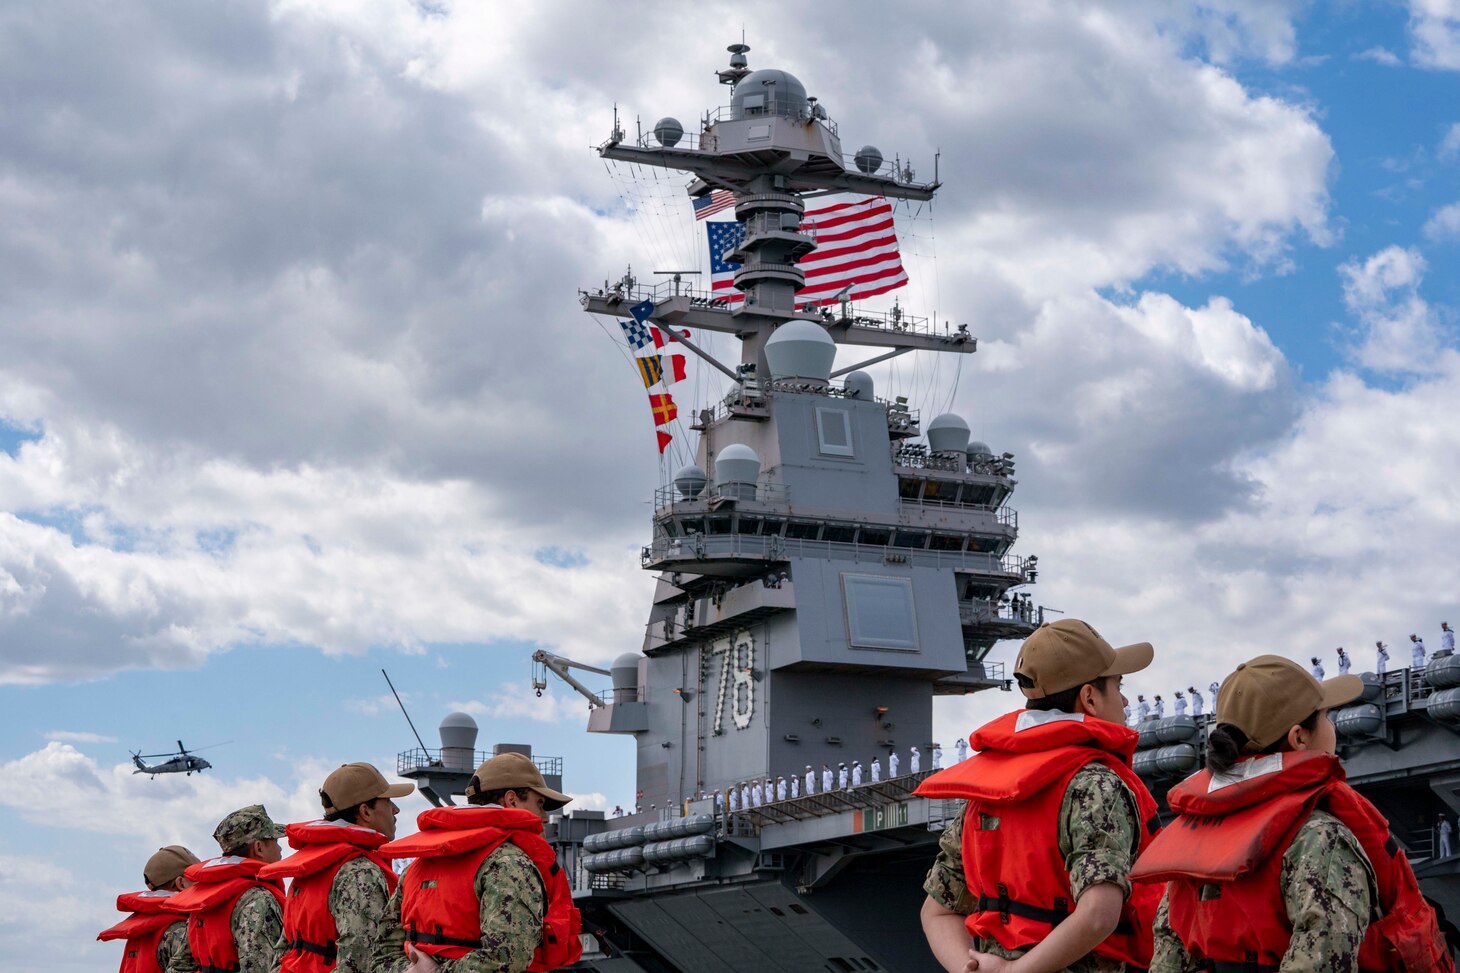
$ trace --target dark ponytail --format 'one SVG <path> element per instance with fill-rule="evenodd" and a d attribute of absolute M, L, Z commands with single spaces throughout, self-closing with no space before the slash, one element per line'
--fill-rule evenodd
<path fill-rule="evenodd" d="M 1241 759 L 1249 754 L 1245 751 L 1250 739 L 1243 731 L 1231 724 L 1217 724 L 1210 732 L 1207 742 L 1206 767 L 1213 774 L 1226 774 Z M 1287 749 L 1287 739 L 1285 735 L 1260 752 L 1265 755 Z M 1316 728 L 1320 711 L 1316 711 L 1297 724 L 1310 732 Z"/>

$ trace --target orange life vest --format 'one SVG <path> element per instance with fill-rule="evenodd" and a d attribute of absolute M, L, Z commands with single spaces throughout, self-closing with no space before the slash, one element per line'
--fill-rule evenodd
<path fill-rule="evenodd" d="M 282 904 L 284 900 L 282 882 L 261 879 L 257 874 L 266 864 L 260 860 L 235 856 L 224 856 L 196 863 L 185 869 L 184 876 L 196 883 L 172 897 L 172 907 L 188 914 L 188 936 L 190 949 L 202 973 L 236 973 L 240 967 L 238 951 L 231 931 L 231 917 L 238 899 L 252 888 L 265 888 Z"/>
<path fill-rule="evenodd" d="M 169 890 L 122 893 L 117 899 L 118 911 L 133 913 L 129 917 L 97 935 L 98 941 L 126 940 L 120 973 L 162 973 L 162 968 L 158 962 L 157 951 L 163 936 L 171 926 L 185 920 L 169 902 L 175 893 Z"/>
<path fill-rule="evenodd" d="M 542 938 L 528 971 L 555 970 L 574 963 L 581 957 L 581 917 L 571 898 L 571 887 L 552 850 L 542 836 L 542 823 L 536 814 L 524 810 L 492 807 L 433 808 L 418 815 L 419 833 L 384 845 L 380 851 L 394 858 L 415 857 L 404 878 L 401 921 L 408 941 L 419 951 L 437 958 L 457 959 L 482 946 L 479 907 L 475 887 L 476 874 L 488 856 L 509 841 L 530 857 L 543 881 L 547 906 L 542 922 Z"/>
<path fill-rule="evenodd" d="M 389 891 L 394 892 L 398 880 L 387 858 L 376 850 L 386 842 L 386 837 L 373 829 L 339 821 L 315 821 L 286 825 L 288 843 L 297 852 L 278 862 L 267 865 L 257 873 L 263 879 L 292 879 L 284 907 L 284 940 L 288 948 L 281 965 L 281 973 L 324 973 L 335 968 L 337 928 L 335 919 L 329 908 L 329 897 L 334 879 L 343 865 L 357 858 L 366 857 L 379 868 Z"/>
<path fill-rule="evenodd" d="M 1157 806 L 1130 763 L 1139 734 L 1125 726 L 1078 714 L 1024 710 L 1002 716 L 974 732 L 969 742 L 979 753 L 926 779 L 915 793 L 929 798 L 959 798 L 967 800 L 962 839 L 963 868 L 969 894 L 975 897 L 975 910 L 965 921 L 971 935 L 997 942 L 1006 949 L 1026 949 L 1043 940 L 1075 907 L 1068 874 L 1058 844 L 1058 815 L 1069 782 L 1081 768 L 1096 762 L 1115 771 L 1134 796 L 1142 851 L 1159 828 Z M 1159 887 L 1139 886 L 1125 903 L 1117 929 L 1093 950 L 1093 954 L 1148 968 L 1153 952 L 1152 924 L 1161 895 Z"/>
<path fill-rule="evenodd" d="M 1435 913 L 1422 896 L 1408 860 L 1389 833 L 1388 822 L 1369 801 L 1345 783 L 1344 770 L 1336 757 L 1312 750 L 1258 756 L 1244 761 L 1213 786 L 1213 775 L 1204 769 L 1172 789 L 1167 800 L 1179 815 L 1139 860 L 1132 876 L 1135 881 L 1169 881 L 1170 925 L 1197 961 L 1255 971 L 1278 969 L 1293 934 L 1281 890 L 1282 858 L 1315 808 L 1330 812 L 1352 831 L 1373 867 L 1378 889 L 1380 919 L 1370 924 L 1357 957 L 1359 970 L 1454 973 L 1453 959 L 1440 934 Z M 1201 888 L 1210 884 L 1220 885 L 1220 896 L 1202 899 Z"/>

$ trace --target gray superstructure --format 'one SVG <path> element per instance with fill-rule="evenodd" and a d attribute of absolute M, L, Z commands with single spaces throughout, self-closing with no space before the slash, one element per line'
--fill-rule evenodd
<path fill-rule="evenodd" d="M 696 458 L 655 495 L 651 536 L 640 562 L 658 578 L 641 649 L 613 662 L 611 691 L 592 699 L 589 730 L 630 736 L 637 751 L 637 809 L 619 819 L 575 812 L 557 822 L 557 845 L 598 948 L 587 964 L 601 970 L 935 970 L 916 916 L 944 807 L 910 796 L 933 765 L 932 697 L 1004 686 L 1003 668 L 984 659 L 996 640 L 1026 636 L 1041 620 L 1031 601 L 1008 602 L 1008 589 L 1035 581 L 1038 561 L 1009 554 L 1017 534 L 1012 456 L 969 441 L 969 424 L 951 413 L 924 420 L 896 390 L 879 399 L 864 366 L 912 351 L 972 354 L 977 344 L 965 327 L 937 328 L 897 307 L 885 314 L 797 303 L 804 276 L 797 262 L 818 246 L 803 222 L 807 195 L 848 193 L 927 201 L 937 189 L 868 145 L 845 159 L 835 125 L 797 79 L 782 71 L 749 71 L 743 44 L 719 78 L 732 89 L 730 107 L 707 114 L 696 136 L 668 118 L 634 144 L 618 131 L 597 150 L 604 158 L 691 172 L 691 196 L 729 189 L 746 238 L 729 253 L 742 305 L 670 284 L 649 287 L 631 278 L 581 294 L 588 312 L 643 321 L 694 336 L 679 343 L 727 378 L 728 395 L 695 414 Z M 741 344 L 739 363 L 718 362 L 697 343 L 705 332 L 734 334 Z M 836 367 L 837 349 L 864 345 L 862 361 Z M 566 678 L 563 660 L 540 652 L 538 661 Z"/>

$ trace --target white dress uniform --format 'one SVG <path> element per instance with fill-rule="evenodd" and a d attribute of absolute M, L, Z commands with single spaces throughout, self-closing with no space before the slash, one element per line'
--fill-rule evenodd
<path fill-rule="evenodd" d="M 851 783 L 853 787 L 858 787 L 862 785 L 863 781 L 863 772 L 860 762 L 854 761 L 851 770 Z"/>
<path fill-rule="evenodd" d="M 931 758 L 932 764 L 932 770 L 937 771 L 942 769 L 942 762 L 943 752 L 940 746 L 935 745 L 932 750 Z"/>
<path fill-rule="evenodd" d="M 909 770 L 910 774 L 920 774 L 921 754 L 920 748 L 916 747 L 910 748 L 909 765 Z"/>
<path fill-rule="evenodd" d="M 805 793 L 808 795 L 815 793 L 815 774 L 811 766 L 807 764 L 805 772 Z"/>
<path fill-rule="evenodd" d="M 1414 669 L 1422 669 L 1426 667 L 1426 649 L 1422 639 L 1417 638 L 1412 641 L 1412 658 L 1411 667 Z"/>
<path fill-rule="evenodd" d="M 888 766 L 889 772 L 889 778 L 896 778 L 899 774 L 899 758 L 896 752 L 894 751 L 889 754 Z"/>
<path fill-rule="evenodd" d="M 880 782 L 882 776 L 880 759 L 874 758 L 870 764 L 870 780 L 874 783 Z"/>
<path fill-rule="evenodd" d="M 1193 688 L 1188 691 L 1192 706 L 1194 716 L 1200 717 L 1203 712 L 1204 700 L 1201 693 Z"/>
<path fill-rule="evenodd" d="M 1380 675 L 1384 674 L 1386 670 L 1386 664 L 1389 658 L 1389 653 L 1387 647 L 1381 642 L 1376 644 L 1376 673 Z"/>
<path fill-rule="evenodd" d="M 965 739 L 959 738 L 955 746 L 957 758 L 957 762 L 960 763 L 967 759 L 968 744 Z"/>
<path fill-rule="evenodd" d="M 1175 697 L 1174 704 L 1174 715 L 1178 716 L 1182 716 L 1186 715 L 1188 703 L 1184 695 L 1178 692 Z"/>
<path fill-rule="evenodd" d="M 823 765 L 822 774 L 822 793 L 831 792 L 833 785 L 833 776 L 832 772 L 827 765 Z"/>

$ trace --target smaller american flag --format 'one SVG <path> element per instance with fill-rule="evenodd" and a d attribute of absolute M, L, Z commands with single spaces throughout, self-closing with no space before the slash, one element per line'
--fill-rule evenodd
<path fill-rule="evenodd" d="M 710 216 L 734 205 L 736 200 L 734 193 L 728 190 L 715 190 L 710 193 L 692 200 L 696 220 L 702 220 Z"/>

